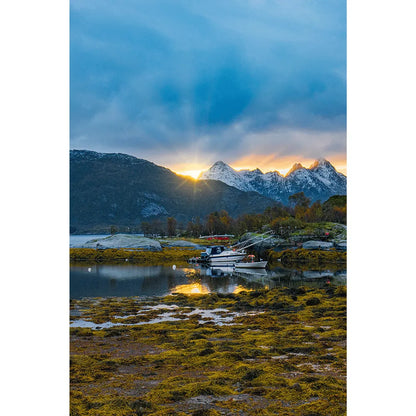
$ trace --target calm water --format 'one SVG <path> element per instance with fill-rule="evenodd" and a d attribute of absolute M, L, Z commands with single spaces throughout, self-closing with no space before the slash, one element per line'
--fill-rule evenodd
<path fill-rule="evenodd" d="M 284 287 L 294 287 L 304 285 L 319 287 L 324 287 L 328 281 L 334 284 L 346 284 L 346 270 L 328 271 L 303 271 L 278 267 L 267 270 L 251 270 L 235 272 L 232 267 L 224 267 L 204 268 L 193 266 L 178 268 L 163 266 L 110 265 L 84 264 L 86 265 L 71 265 L 70 270 L 70 298 L 120 296 L 162 296 L 172 293 L 208 293 L 212 292 L 227 293 L 237 293 L 242 290 L 246 289 Z"/>

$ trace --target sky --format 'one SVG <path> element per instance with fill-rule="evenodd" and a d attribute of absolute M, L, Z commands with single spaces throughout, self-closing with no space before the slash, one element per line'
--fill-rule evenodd
<path fill-rule="evenodd" d="M 169 168 L 177 172 L 196 175 L 220 159 L 237 169 L 278 170 L 284 174 L 296 161 L 308 167 L 316 158 L 326 158 L 341 172 L 346 173 L 346 7 L 345 0 L 211 0 L 207 1 L 185 0 L 70 0 L 70 148 L 107 152 L 127 153 Z"/>

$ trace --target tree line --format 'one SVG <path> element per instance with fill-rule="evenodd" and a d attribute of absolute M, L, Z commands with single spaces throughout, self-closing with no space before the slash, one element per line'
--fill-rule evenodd
<path fill-rule="evenodd" d="M 169 236 L 198 237 L 202 235 L 230 234 L 239 236 L 247 232 L 252 232 L 262 229 L 265 225 L 283 237 L 290 234 L 294 229 L 299 228 L 305 223 L 323 222 L 325 221 L 346 224 L 346 196 L 340 195 L 333 196 L 323 203 L 317 201 L 313 203 L 304 193 L 300 192 L 289 197 L 289 205 L 285 206 L 281 204 L 269 207 L 262 213 L 256 214 L 244 214 L 236 218 L 232 218 L 227 211 L 223 210 L 212 212 L 204 218 L 196 217 L 186 224 L 179 224 L 174 217 L 169 217 L 165 220 L 157 219 L 150 221 L 143 221 L 140 227 L 145 236 Z"/>

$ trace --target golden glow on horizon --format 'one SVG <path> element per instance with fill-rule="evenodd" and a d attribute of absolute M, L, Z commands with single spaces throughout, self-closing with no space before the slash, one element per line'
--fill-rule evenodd
<path fill-rule="evenodd" d="M 199 176 L 203 170 L 202 169 L 200 170 L 188 170 L 179 172 L 175 172 L 180 175 L 186 176 L 190 176 L 195 179 L 198 179 Z"/>
<path fill-rule="evenodd" d="M 250 155 L 229 163 L 236 170 L 252 170 L 259 168 L 264 173 L 277 170 L 282 176 L 286 175 L 295 163 L 299 163 L 306 168 L 308 168 L 314 163 L 316 159 L 307 159 L 301 156 L 294 155 L 281 157 L 272 153 L 271 155 Z M 347 173 L 345 156 L 334 155 L 330 155 L 325 157 L 335 168 L 339 172 L 346 174 Z"/>
<path fill-rule="evenodd" d="M 308 168 L 314 163 L 315 159 L 311 158 L 305 158 L 296 155 L 280 157 L 274 154 L 268 155 L 251 155 L 232 161 L 222 160 L 237 171 L 242 170 L 250 170 L 259 169 L 264 173 L 277 170 L 283 176 L 287 174 L 287 173 L 295 163 L 299 163 Z M 210 164 L 198 165 L 195 163 L 176 165 L 170 166 L 170 169 L 180 175 L 190 176 L 196 180 L 202 172 L 208 170 L 215 162 L 215 161 Z M 343 173 L 345 176 L 347 173 L 347 169 L 345 156 L 341 155 L 330 155 L 325 157 L 335 168 L 339 172 Z"/>

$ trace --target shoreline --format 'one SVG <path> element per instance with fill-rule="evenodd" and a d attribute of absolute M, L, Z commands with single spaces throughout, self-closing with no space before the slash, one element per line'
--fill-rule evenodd
<path fill-rule="evenodd" d="M 197 249 L 185 247 L 163 247 L 161 251 L 155 251 L 139 249 L 118 249 L 70 248 L 70 264 L 84 264 L 88 262 L 100 264 L 124 264 L 126 263 L 138 265 L 165 265 L 169 266 L 174 264 L 182 266 L 189 265 L 188 261 L 190 258 L 199 256 L 202 249 Z M 326 267 L 331 268 L 338 266 L 346 266 L 347 260 L 347 253 L 332 250 L 328 251 L 297 249 L 295 250 L 286 250 L 279 252 L 269 250 L 266 257 L 270 266 L 297 267 L 301 269 L 307 267 L 311 267 L 321 269 Z"/>
<path fill-rule="evenodd" d="M 168 265 L 179 264 L 181 265 L 188 264 L 188 259 L 200 254 L 201 250 L 188 248 L 176 247 L 174 248 L 166 247 L 159 251 L 155 251 L 135 249 L 109 249 L 99 250 L 91 248 L 70 248 L 70 264 L 90 262 L 113 264 L 123 264 L 128 262 L 133 264 L 154 265 Z"/>

